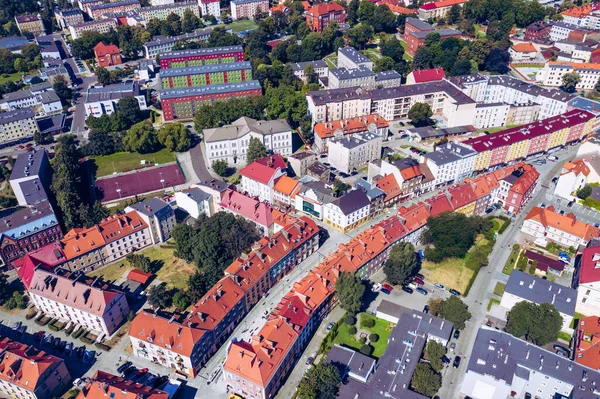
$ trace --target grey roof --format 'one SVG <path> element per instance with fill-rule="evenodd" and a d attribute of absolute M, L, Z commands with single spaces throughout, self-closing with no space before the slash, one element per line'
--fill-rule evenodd
<path fill-rule="evenodd" d="M 220 54 L 234 52 L 243 52 L 243 49 L 242 45 L 236 45 L 232 46 L 216 47 L 185 50 L 167 52 L 161 53 L 160 59 L 174 58 L 190 56 L 203 55 Z"/>
<path fill-rule="evenodd" d="M 292 70 L 295 71 L 304 71 L 305 67 L 309 65 L 313 65 L 314 69 L 326 68 L 328 67 L 327 63 L 323 60 L 316 60 L 314 61 L 310 61 L 294 63 L 291 63 Z"/>
<path fill-rule="evenodd" d="M 202 86 L 184 88 L 170 89 L 164 89 L 161 91 L 160 98 L 162 99 L 179 98 L 184 97 L 226 93 L 235 92 L 245 90 L 251 90 L 262 89 L 258 80 L 250 80 L 244 82 L 220 84 L 216 85 Z"/>
<path fill-rule="evenodd" d="M 378 399 L 384 397 L 408 399 L 425 399 L 426 397 L 408 389 L 415 369 L 418 363 L 429 336 L 432 335 L 449 340 L 453 327 L 452 323 L 428 314 L 415 311 L 400 314 L 398 323 L 392 331 L 385 351 L 378 361 L 376 371 L 368 379 L 366 384 L 355 380 L 350 380 L 345 384 L 341 385 L 338 397 L 344 399 Z"/>
<path fill-rule="evenodd" d="M 366 143 L 367 142 L 381 137 L 382 136 L 372 133 L 369 132 L 365 133 L 359 133 L 350 135 L 346 135 L 340 138 L 335 138 L 331 140 L 331 143 L 337 143 L 341 144 L 344 148 L 351 149 L 355 148 Z"/>
<path fill-rule="evenodd" d="M 306 158 L 316 156 L 316 154 L 310 152 L 304 151 L 300 151 L 296 153 L 289 156 L 288 158 L 292 158 L 300 160 Z"/>
<path fill-rule="evenodd" d="M 55 11 L 55 13 L 64 17 L 77 15 L 81 15 L 82 13 L 82 11 L 78 8 L 75 8 L 71 9 L 59 9 Z"/>
<path fill-rule="evenodd" d="M 126 1 L 115 2 L 111 3 L 101 4 L 89 7 L 90 12 L 100 9 L 107 9 L 136 4 L 140 4 L 138 0 L 124 0 Z"/>
<path fill-rule="evenodd" d="M 213 31 L 212 27 L 204 30 L 196 31 L 177 36 L 170 37 L 166 37 L 158 35 L 153 37 L 153 40 L 148 42 L 144 43 L 144 46 L 149 47 L 155 46 L 167 43 L 175 43 L 179 41 L 186 40 L 191 40 L 199 38 L 205 36 L 209 36 Z"/>
<path fill-rule="evenodd" d="M 139 9 L 140 14 L 141 13 L 150 12 L 157 10 L 179 9 L 180 8 L 197 6 L 199 5 L 195 2 L 175 2 L 177 3 L 159 5 L 157 6 L 144 7 Z"/>
<path fill-rule="evenodd" d="M 116 100 L 127 97 L 139 95 L 139 84 L 136 82 L 132 83 L 126 83 L 106 86 L 94 87 L 89 87 L 86 94 L 86 103 L 103 101 Z"/>
<path fill-rule="evenodd" d="M 329 168 L 318 161 L 316 161 L 310 165 L 307 169 L 310 172 L 316 175 L 320 176 L 326 172 L 329 172 Z"/>
<path fill-rule="evenodd" d="M 364 66 L 360 66 L 359 68 L 350 69 L 342 68 L 335 68 L 329 69 L 329 73 L 338 78 L 338 80 L 346 80 L 367 77 L 375 76 L 375 73 L 368 68 Z"/>
<path fill-rule="evenodd" d="M 413 26 L 422 31 L 431 30 L 429 31 L 434 30 L 433 26 L 417 18 L 411 17 L 410 17 L 406 19 L 406 24 L 409 24 Z"/>
<path fill-rule="evenodd" d="M 57 133 L 63 130 L 65 124 L 66 114 L 62 114 L 55 115 L 51 117 L 42 118 L 36 120 L 41 134 L 53 133 Z"/>
<path fill-rule="evenodd" d="M 332 204 L 337 206 L 341 210 L 344 215 L 348 215 L 365 207 L 369 205 L 370 201 L 368 197 L 364 191 L 359 189 L 355 189 L 336 199 Z"/>
<path fill-rule="evenodd" d="M 300 190 L 300 194 L 304 194 L 311 189 L 315 194 L 320 202 L 324 204 L 334 202 L 335 198 L 331 189 L 327 188 L 323 182 L 319 181 L 312 181 L 303 183 Z"/>
<path fill-rule="evenodd" d="M 46 104 L 54 102 L 60 101 L 60 99 L 55 91 L 47 91 L 39 94 L 38 95 L 40 99 L 42 104 Z"/>
<path fill-rule="evenodd" d="M 454 29 L 446 28 L 444 29 L 440 29 L 433 31 L 425 31 L 409 32 L 410 35 L 417 37 L 417 38 L 422 39 L 426 38 L 429 34 L 434 33 L 438 33 L 442 38 L 445 37 L 449 36 L 462 35 L 462 32 L 459 31 Z"/>
<path fill-rule="evenodd" d="M 11 111 L 0 113 L 0 125 L 2 125 L 26 119 L 33 119 L 35 115 L 31 107 L 27 107 L 29 108 L 24 108 L 18 109 Z"/>
<path fill-rule="evenodd" d="M 115 21 L 111 19 L 98 19 L 100 20 L 95 20 L 71 26 L 75 29 L 78 28 L 79 28 L 91 26 L 101 24 L 102 24 L 113 21 L 112 22 L 116 25 L 116 21 Z"/>
<path fill-rule="evenodd" d="M 282 119 L 267 121 L 260 121 L 247 117 L 241 117 L 235 121 L 230 125 L 226 125 L 220 128 L 208 129 L 203 130 L 205 142 L 214 142 L 235 139 L 242 137 L 250 133 L 254 133 L 263 135 L 267 135 L 292 131 L 292 129 L 286 121 Z"/>
<path fill-rule="evenodd" d="M 229 184 L 220 180 L 216 179 L 209 179 L 211 180 L 200 181 L 197 185 L 209 188 L 218 192 L 222 192 L 226 190 L 229 186 Z"/>
<path fill-rule="evenodd" d="M 338 49 L 338 53 L 341 53 L 352 61 L 357 64 L 367 63 L 371 62 L 370 58 L 364 55 L 354 48 L 352 47 L 341 47 Z"/>
<path fill-rule="evenodd" d="M 369 93 L 357 86 L 352 86 L 354 87 L 345 88 L 322 90 L 308 92 L 307 95 L 311 97 L 313 101 L 316 105 L 323 105 L 328 103 L 348 100 L 359 99 L 369 99 Z"/>
<path fill-rule="evenodd" d="M 168 213 L 172 213 L 172 209 L 169 204 L 155 197 L 136 204 L 130 205 L 130 207 L 143 214 L 151 217 L 155 215 L 160 215 Z"/>
<path fill-rule="evenodd" d="M 375 78 L 376 82 L 389 80 L 396 79 L 401 79 L 402 77 L 403 76 L 396 71 L 392 70 L 389 71 L 387 71 L 379 72 L 375 74 Z"/>
<path fill-rule="evenodd" d="M 508 280 L 506 287 L 505 292 L 538 304 L 547 303 L 553 304 L 559 312 L 572 316 L 575 312 L 575 308 L 577 300 L 577 290 L 557 284 L 545 279 L 543 279 L 530 275 L 519 270 L 513 270 Z"/>
<path fill-rule="evenodd" d="M 29 43 L 28 39 L 22 36 L 9 36 L 11 37 L 0 38 L 0 48 L 5 48 L 11 50 L 18 49 L 22 47 L 26 44 Z"/>
<path fill-rule="evenodd" d="M 191 188 L 187 190 L 183 190 L 182 193 L 183 193 L 196 202 L 201 202 L 209 200 L 212 196 L 198 188 L 194 187 L 196 188 Z"/>
<path fill-rule="evenodd" d="M 449 77 L 443 78 L 449 81 L 455 85 L 459 87 L 463 88 L 468 85 L 483 82 L 487 82 L 489 77 L 477 73 L 476 74 L 472 74 L 456 76 Z"/>
<path fill-rule="evenodd" d="M 553 99 L 564 102 L 571 100 L 574 96 L 558 89 L 546 89 L 530 83 L 525 82 L 510 76 L 502 75 L 498 76 L 490 76 L 489 79 L 488 85 L 499 85 L 505 87 L 514 89 L 531 95 L 540 96 Z"/>
<path fill-rule="evenodd" d="M 478 332 L 466 370 L 482 375 L 490 376 L 497 380 L 501 380 L 512 386 L 514 375 L 528 379 L 530 372 L 540 373 L 574 386 L 570 398 L 575 399 L 597 399 L 599 395 L 597 390 L 600 385 L 600 373 L 535 345 L 528 343 L 505 332 L 485 327 L 481 327 Z M 528 389 L 532 392 L 537 391 L 537 386 L 533 386 Z"/>
<path fill-rule="evenodd" d="M 42 148 L 38 150 L 33 150 L 19 155 L 15 161 L 10 178 L 10 180 L 20 179 L 26 177 L 25 170 L 27 170 L 29 176 L 38 176 L 42 167 L 42 164 L 47 164 L 47 157 L 45 149 Z M 44 162 L 44 158 L 46 158 L 46 162 Z"/>
<path fill-rule="evenodd" d="M 399 87 L 378 89 L 371 91 L 371 96 L 374 101 L 387 99 L 413 96 L 441 92 L 445 92 L 459 104 L 470 104 L 476 102 L 447 81 L 437 81 L 435 82 L 428 82 L 411 85 L 404 85 Z"/>
<path fill-rule="evenodd" d="M 385 196 L 385 193 L 379 188 L 374 185 L 372 185 L 365 180 L 363 179 L 357 179 L 355 182 L 355 186 L 356 186 L 364 190 L 366 194 L 370 201 L 372 201 L 376 198 Z"/>
<path fill-rule="evenodd" d="M 19 183 L 20 188 L 25 198 L 25 201 L 28 205 L 32 205 L 48 199 L 46 191 L 40 180 L 37 178 L 35 179 L 27 180 L 23 182 Z"/>
<path fill-rule="evenodd" d="M 21 90 L 16 92 L 6 93 L 4 96 L 2 100 L 3 103 L 6 102 L 16 101 L 27 98 L 28 98 L 36 96 L 29 90 Z"/>
<path fill-rule="evenodd" d="M 500 106 L 508 106 L 508 104 L 501 102 L 497 102 L 499 103 L 477 103 L 475 107 L 478 108 L 499 107 Z"/>
<path fill-rule="evenodd" d="M 579 27 L 576 25 L 568 23 L 561 21 L 549 21 L 550 25 L 552 25 L 552 27 L 559 27 L 567 29 L 574 30 L 578 29 L 582 30 L 585 28 Z"/>
<path fill-rule="evenodd" d="M 168 77 L 183 76 L 199 74 L 214 73 L 229 71 L 246 70 L 252 69 L 250 61 L 244 61 L 242 62 L 237 62 L 217 64 L 211 64 L 196 66 L 177 68 L 162 69 L 160 73 L 160 78 Z"/>
<path fill-rule="evenodd" d="M 354 374 L 364 379 L 366 379 L 375 366 L 376 360 L 352 349 L 335 344 L 328 353 L 327 358 L 327 362 L 342 368 L 345 370 L 340 374 L 344 374 L 347 372 Z"/>
<path fill-rule="evenodd" d="M 436 165 L 442 165 L 457 161 L 463 158 L 477 155 L 476 151 L 470 148 L 454 142 L 450 140 L 449 142 L 441 146 L 435 151 L 425 154 L 425 157 L 432 160 Z"/>
<path fill-rule="evenodd" d="M 461 135 L 467 133 L 471 133 L 477 131 L 474 127 L 470 125 L 460 126 L 450 128 L 446 128 L 436 129 L 430 126 L 415 128 L 411 128 L 405 129 L 409 133 L 419 135 L 423 139 L 439 137 L 457 135 Z"/>
<path fill-rule="evenodd" d="M 31 235 L 37 233 L 39 229 L 48 227 L 47 223 L 51 225 L 58 225 L 52 207 L 48 201 L 42 201 L 32 206 L 11 208 L 0 210 L 0 236 L 6 234 L 14 238 L 19 238 Z"/>

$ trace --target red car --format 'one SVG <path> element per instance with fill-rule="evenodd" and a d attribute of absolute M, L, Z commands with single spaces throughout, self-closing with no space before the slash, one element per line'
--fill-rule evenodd
<path fill-rule="evenodd" d="M 422 279 L 418 277 L 414 277 L 413 280 L 413 282 L 419 285 L 424 285 L 424 283 L 423 279 Z"/>
<path fill-rule="evenodd" d="M 388 284 L 383 284 L 381 290 L 383 292 L 387 294 L 389 294 L 393 291 L 393 287 Z"/>

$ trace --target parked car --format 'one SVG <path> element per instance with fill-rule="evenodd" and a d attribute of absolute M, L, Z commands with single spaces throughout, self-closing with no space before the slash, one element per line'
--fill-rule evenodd
<path fill-rule="evenodd" d="M 425 305 L 423 309 L 423 313 L 428 314 L 430 309 L 428 305 Z"/>
<path fill-rule="evenodd" d="M 67 342 L 65 348 L 65 353 L 70 353 L 72 351 L 73 347 L 73 343 L 71 342 Z"/>
<path fill-rule="evenodd" d="M 486 214 L 489 214 L 493 212 L 494 210 L 494 208 L 490 207 L 491 208 L 487 208 L 485 211 Z"/>
<path fill-rule="evenodd" d="M 73 386 L 77 388 L 78 388 L 84 383 L 82 379 L 80 378 L 75 378 L 77 379 L 73 380 Z"/>
<path fill-rule="evenodd" d="M 53 337 L 50 333 L 50 335 L 48 335 L 44 338 L 43 343 L 44 344 L 51 344 L 53 341 Z"/>
<path fill-rule="evenodd" d="M 382 287 L 383 286 L 379 283 L 375 283 L 377 284 L 374 284 L 372 288 L 372 292 L 378 292 Z"/>
<path fill-rule="evenodd" d="M 455 356 L 454 360 L 453 365 L 454 368 L 458 368 L 460 364 L 461 360 L 461 357 L 459 356 Z"/>
<path fill-rule="evenodd" d="M 66 341 L 61 341 L 58 346 L 58 350 L 62 352 L 64 352 L 66 347 Z"/>
<path fill-rule="evenodd" d="M 420 273 L 418 273 L 414 275 L 416 276 L 414 277 L 417 277 L 421 279 L 422 280 L 424 280 L 424 276 Z"/>
<path fill-rule="evenodd" d="M 333 329 L 334 323 L 329 323 L 327 327 L 327 331 L 331 331 L 332 327 Z"/>
<path fill-rule="evenodd" d="M 428 293 L 429 292 L 425 289 L 421 287 L 419 287 L 415 290 L 418 292 L 424 295 L 427 295 Z"/>
<path fill-rule="evenodd" d="M 460 336 L 460 331 L 458 330 L 456 330 L 453 336 L 454 336 L 455 339 L 458 339 Z"/>
<path fill-rule="evenodd" d="M 76 356 L 78 358 L 82 358 L 84 356 L 85 350 L 85 346 L 81 346 L 75 350 Z"/>
<path fill-rule="evenodd" d="M 117 372 L 121 374 L 122 373 L 129 368 L 132 364 L 132 362 L 128 361 L 127 361 L 117 368 Z"/>
<path fill-rule="evenodd" d="M 147 368 L 143 368 L 143 369 L 138 370 L 134 377 L 136 379 L 141 379 L 147 372 L 148 374 L 148 370 Z"/>
<path fill-rule="evenodd" d="M 541 208 L 545 208 L 546 206 L 545 202 L 544 204 L 543 202 L 540 206 Z"/>
<path fill-rule="evenodd" d="M 439 289 L 444 290 L 446 290 L 446 287 L 443 285 L 439 283 L 435 283 L 434 285 Z"/>
<path fill-rule="evenodd" d="M 453 352 L 454 352 L 456 347 L 456 343 L 454 342 L 453 342 L 450 347 L 450 351 Z"/>
<path fill-rule="evenodd" d="M 306 364 L 307 368 L 310 368 L 311 367 L 314 361 L 314 357 L 310 356 L 311 357 L 308 357 L 305 363 L 305 366 Z"/>
<path fill-rule="evenodd" d="M 552 156 L 548 156 L 547 158 L 549 161 L 556 162 L 558 159 L 558 157 L 551 155 Z"/>
<path fill-rule="evenodd" d="M 459 296 L 462 294 L 458 291 L 454 289 L 450 289 L 449 292 L 454 295 Z"/>
<path fill-rule="evenodd" d="M 53 340 L 52 345 L 54 349 L 58 348 L 59 344 L 60 346 L 61 339 L 57 337 L 56 336 Z"/>
<path fill-rule="evenodd" d="M 25 332 L 27 328 L 25 325 L 23 325 L 19 327 L 17 331 L 18 331 L 19 334 L 23 335 Z"/>
<path fill-rule="evenodd" d="M 383 284 L 381 290 L 383 292 L 389 295 L 393 290 L 393 287 L 391 285 L 387 284 Z"/>
<path fill-rule="evenodd" d="M 419 285 L 424 285 L 424 280 L 416 276 L 413 278 L 413 282 Z"/>
<path fill-rule="evenodd" d="M 567 348 L 563 346 L 556 344 L 552 346 L 555 350 L 562 351 L 568 354 L 570 354 L 570 350 Z"/>
<path fill-rule="evenodd" d="M 146 377 L 145 385 L 152 385 L 152 384 L 158 377 L 157 375 L 153 374 L 149 374 L 147 378 Z"/>
<path fill-rule="evenodd" d="M 443 355 L 441 359 L 444 364 L 448 364 L 450 363 L 450 359 L 445 355 Z"/>
<path fill-rule="evenodd" d="M 407 294 L 411 294 L 413 293 L 413 289 L 410 288 L 406 286 L 402 286 L 402 289 L 403 291 L 409 293 Z"/>
<path fill-rule="evenodd" d="M 423 261 L 425 259 L 424 252 L 423 250 L 418 250 L 417 252 L 419 259 L 419 260 Z"/>
<path fill-rule="evenodd" d="M 12 331 L 13 330 L 17 331 L 20 326 L 21 328 L 22 322 L 15 322 L 12 327 Z"/>
<path fill-rule="evenodd" d="M 168 377 L 166 376 L 159 376 L 154 382 L 152 385 L 154 388 L 159 388 L 163 385 L 168 381 Z"/>
<path fill-rule="evenodd" d="M 137 369 L 136 367 L 132 365 L 125 370 L 122 375 L 123 378 L 128 379 L 135 375 L 137 373 Z"/>

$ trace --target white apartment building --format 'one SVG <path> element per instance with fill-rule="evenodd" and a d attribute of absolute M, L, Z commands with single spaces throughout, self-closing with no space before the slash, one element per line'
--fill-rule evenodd
<path fill-rule="evenodd" d="M 73 322 L 84 329 L 108 336 L 112 335 L 126 318 L 129 312 L 129 308 L 124 294 L 120 292 L 101 288 L 92 283 L 93 280 L 80 273 L 71 273 L 59 268 L 54 273 L 38 268 L 35 272 L 28 290 L 29 297 L 37 309 L 52 317 L 67 323 Z"/>
<path fill-rule="evenodd" d="M 473 123 L 473 126 L 480 129 L 505 126 L 510 106 L 505 103 L 485 103 L 481 104 L 476 104 L 475 109 L 475 115 Z"/>
<path fill-rule="evenodd" d="M 344 233 L 353 229 L 368 220 L 370 212 L 370 200 L 362 189 L 355 189 L 330 203 L 323 204 L 323 219 L 324 223 Z"/>
<path fill-rule="evenodd" d="M 150 0 L 150 5 L 152 6 L 156 6 L 173 4 L 176 2 L 173 0 Z"/>
<path fill-rule="evenodd" d="M 350 87 L 352 88 L 333 89 L 308 92 L 306 96 L 308 111 L 311 116 L 313 125 L 320 122 L 328 122 L 345 119 L 349 119 L 370 114 L 371 104 L 371 99 L 367 91 L 359 87 Z"/>
<path fill-rule="evenodd" d="M 356 69 L 361 67 L 365 67 L 367 69 L 372 70 L 374 65 L 370 58 L 364 55 L 354 48 L 349 46 L 347 47 L 339 47 L 337 54 L 337 68 Z"/>
<path fill-rule="evenodd" d="M 246 117 L 242 117 L 230 124 L 225 126 L 213 129 L 205 129 L 203 142 L 206 150 L 206 154 L 209 164 L 217 160 L 225 160 L 232 165 L 240 163 L 242 164 L 246 163 L 246 156 L 250 139 L 254 137 L 260 140 L 266 148 L 276 154 L 287 156 L 292 155 L 292 129 L 285 120 L 260 121 Z"/>
<path fill-rule="evenodd" d="M 163 243 L 170 239 L 172 231 L 176 224 L 175 214 L 173 208 L 167 203 L 155 197 L 127 207 L 124 211 L 129 212 L 135 211 L 139 216 L 148 226 L 153 245 Z"/>
<path fill-rule="evenodd" d="M 562 79 L 565 74 L 575 72 L 581 77 L 580 81 L 575 88 L 580 89 L 593 89 L 600 77 L 600 64 L 594 64 L 584 63 L 551 61 L 546 63 L 545 68 L 538 73 L 537 79 L 542 85 L 549 86 L 558 87 L 562 85 Z"/>
<path fill-rule="evenodd" d="M 198 2 L 201 12 L 202 16 L 212 15 L 216 18 L 220 18 L 220 1 L 218 0 L 198 0 Z"/>
<path fill-rule="evenodd" d="M 33 138 L 36 132 L 39 132 L 39 127 L 35 119 L 35 114 L 31 108 L 24 108 L 0 113 L 0 144 L 5 144 L 15 142 L 27 138 Z"/>
<path fill-rule="evenodd" d="M 147 109 L 144 93 L 141 92 L 139 82 L 133 82 L 107 86 L 91 87 L 87 89 L 84 105 L 85 106 L 86 118 L 91 115 L 99 117 L 104 114 L 110 115 L 114 112 L 120 99 L 131 96 L 136 98 L 141 111 Z"/>
<path fill-rule="evenodd" d="M 254 20 L 256 15 L 261 12 L 268 13 L 269 7 L 269 1 L 265 0 L 232 0 L 230 4 L 231 4 L 231 16 L 233 20 L 237 20 L 243 18 Z"/>
<path fill-rule="evenodd" d="M 575 25 L 571 24 L 564 21 L 552 21 L 552 26 L 550 32 L 550 40 L 555 42 L 567 39 L 570 33 L 579 28 Z"/>
<path fill-rule="evenodd" d="M 241 179 L 241 190 L 248 193 L 249 196 L 258 197 L 260 201 L 266 201 L 270 203 L 274 202 L 273 191 L 277 179 L 285 174 L 286 170 L 285 162 L 282 157 L 278 155 L 274 155 L 255 161 L 248 165 L 240 171 Z"/>
<path fill-rule="evenodd" d="M 329 69 L 327 63 L 323 60 L 316 60 L 314 61 L 310 61 L 294 63 L 291 63 L 291 65 L 294 76 L 301 80 L 304 80 L 305 76 L 304 77 L 305 70 L 307 66 L 312 65 L 316 75 L 319 77 L 327 77 Z"/>
<path fill-rule="evenodd" d="M 586 246 L 591 239 L 600 236 L 600 231 L 596 227 L 589 225 L 577 220 L 574 214 L 561 215 L 556 212 L 551 205 L 546 208 L 534 207 L 526 217 L 521 228 L 522 233 L 534 239 L 543 246 L 549 241 L 557 243 L 568 248 L 569 247 L 579 248 L 579 246 Z"/>
<path fill-rule="evenodd" d="M 150 7 L 143 7 L 136 11 L 146 24 L 153 19 L 166 20 L 169 15 L 173 14 L 178 15 L 182 20 L 186 11 L 188 10 L 198 17 L 200 17 L 200 13 L 198 5 L 196 2 L 179 2 L 175 3 L 161 5 Z"/>
<path fill-rule="evenodd" d="M 579 260 L 579 264 L 576 268 L 577 272 L 573 280 L 574 286 L 578 291 L 577 300 L 576 311 L 584 315 L 590 316 L 600 314 L 600 242 L 594 239 L 588 248 L 585 248 Z"/>
<path fill-rule="evenodd" d="M 576 191 L 584 187 L 591 172 L 591 166 L 583 159 L 573 161 L 571 162 L 565 162 L 562 169 L 554 190 L 554 195 L 567 199 L 569 202 L 577 198 L 574 195 Z"/>
<path fill-rule="evenodd" d="M 434 186 L 455 183 L 461 181 L 465 178 L 470 176 L 473 172 L 474 163 L 477 152 L 468 147 L 456 142 L 451 141 L 441 146 L 435 151 L 428 153 L 423 156 L 423 163 L 425 163 L 433 175 L 435 180 Z"/>
<path fill-rule="evenodd" d="M 181 191 L 177 191 L 175 194 L 176 203 L 178 208 L 185 210 L 192 218 L 197 219 L 203 214 L 209 217 L 214 213 L 211 210 L 212 196 L 198 188 L 194 187 L 189 189 Z"/>
<path fill-rule="evenodd" d="M 112 30 L 116 30 L 117 24 L 115 19 L 107 18 L 109 19 L 102 19 L 69 26 L 69 30 L 73 39 L 74 40 L 80 38 L 84 31 L 95 31 L 99 33 L 107 33 Z"/>
<path fill-rule="evenodd" d="M 311 178 L 309 176 L 305 176 L 302 180 L 302 185 L 299 192 L 295 195 L 295 208 L 298 212 L 302 212 L 320 220 L 323 219 L 325 205 L 334 201 L 335 199 L 333 191 L 322 182 Z"/>
<path fill-rule="evenodd" d="M 382 145 L 382 136 L 372 133 L 364 133 L 350 135 L 330 140 L 328 146 L 328 159 L 331 166 L 345 173 L 351 173 L 352 171 L 361 169 L 366 166 L 369 161 L 376 160 L 381 157 Z"/>

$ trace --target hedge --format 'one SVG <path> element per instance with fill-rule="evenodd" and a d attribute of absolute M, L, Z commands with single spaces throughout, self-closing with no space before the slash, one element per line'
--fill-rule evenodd
<path fill-rule="evenodd" d="M 348 329 L 348 333 L 352 335 L 356 334 L 357 332 L 357 328 L 354 326 L 350 326 Z"/>
<path fill-rule="evenodd" d="M 497 216 L 497 217 L 505 222 L 498 231 L 498 235 L 500 235 L 505 232 L 507 228 L 508 228 L 512 221 L 511 219 L 503 215 L 499 216 Z"/>
<path fill-rule="evenodd" d="M 73 331 L 75 327 L 75 325 L 73 324 L 70 326 L 64 331 L 67 336 L 69 336 Z"/>

